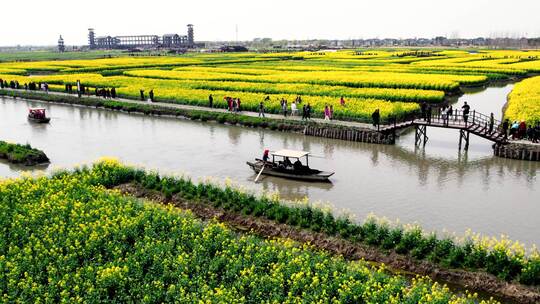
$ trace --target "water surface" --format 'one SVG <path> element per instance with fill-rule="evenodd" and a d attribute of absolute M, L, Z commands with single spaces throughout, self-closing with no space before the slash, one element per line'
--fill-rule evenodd
<path fill-rule="evenodd" d="M 338 210 L 347 210 L 360 220 L 370 213 L 408 223 L 417 222 L 425 228 L 440 231 L 446 230 L 463 234 L 468 227 L 476 232 L 497 236 L 503 233 L 528 244 L 535 243 L 540 244 L 540 198 L 539 163 L 494 158 L 490 142 L 472 135 L 470 150 L 465 153 L 458 150 L 459 133 L 455 130 L 428 129 L 429 140 L 425 148 L 414 147 L 414 131 L 403 135 L 395 146 L 374 145 L 311 137 L 267 130 L 253 129 L 167 118 L 148 117 L 67 105 L 58 105 L 5 98 L 0 100 L 0 139 L 29 144 L 45 151 L 51 160 L 51 165 L 40 169 L 50 170 L 55 167 L 71 167 L 75 164 L 91 162 L 103 156 L 114 156 L 127 163 L 138 164 L 165 172 L 184 172 L 196 178 L 211 176 L 221 180 L 227 176 L 241 185 L 257 190 L 279 191 L 285 199 L 301 199 L 306 196 L 312 201 L 330 202 Z M 255 175 L 246 165 L 246 161 L 260 156 L 264 148 L 275 149 L 286 148 L 310 151 L 321 158 L 314 158 L 309 162 L 313 167 L 337 172 L 330 183 L 307 183 L 267 177 L 257 184 L 252 183 Z M 458 101 L 457 106 L 466 100 L 479 112 L 500 116 L 506 96 L 513 86 L 507 85 L 465 95 Z M 38 125 L 27 122 L 26 113 L 29 106 L 44 106 L 52 118 L 50 125 Z M 26 169 L 0 162 L 0 176 L 16 176 Z"/>

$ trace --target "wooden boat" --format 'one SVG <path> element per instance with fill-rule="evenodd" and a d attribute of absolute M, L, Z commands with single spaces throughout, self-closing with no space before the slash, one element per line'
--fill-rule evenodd
<path fill-rule="evenodd" d="M 327 181 L 335 172 L 327 172 L 309 168 L 309 152 L 289 150 L 284 149 L 270 153 L 272 157 L 271 160 L 265 161 L 256 158 L 254 162 L 247 162 L 247 165 L 251 167 L 257 174 L 261 174 L 292 179 L 310 181 Z M 305 165 L 301 163 L 301 159 L 305 157 L 306 161 Z M 296 160 L 295 163 L 291 162 L 291 159 Z"/>
<path fill-rule="evenodd" d="M 48 123 L 50 122 L 50 118 L 46 116 L 46 110 L 43 108 L 30 108 L 29 111 L 28 115 L 28 119 L 30 122 L 41 123 Z"/>

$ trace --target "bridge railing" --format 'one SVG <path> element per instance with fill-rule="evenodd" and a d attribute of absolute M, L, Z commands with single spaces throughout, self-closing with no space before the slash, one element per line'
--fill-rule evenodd
<path fill-rule="evenodd" d="M 452 111 L 451 115 L 445 110 L 438 108 L 435 113 L 431 113 L 430 120 L 427 113 L 424 118 L 420 113 L 414 120 L 421 120 L 433 123 L 444 124 L 454 126 L 461 126 L 466 127 L 474 125 L 475 126 L 480 126 L 482 131 L 488 132 L 490 128 L 491 121 L 491 117 L 482 113 L 474 111 L 476 110 L 469 111 L 467 115 L 463 112 L 465 111 L 456 109 Z M 502 131 L 502 121 L 493 118 L 493 123 L 492 132 L 498 131 Z M 466 115 L 468 120 L 465 120 Z"/>

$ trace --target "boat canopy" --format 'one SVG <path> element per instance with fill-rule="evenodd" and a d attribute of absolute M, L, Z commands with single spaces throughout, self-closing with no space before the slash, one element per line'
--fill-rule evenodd
<path fill-rule="evenodd" d="M 44 111 L 47 109 L 43 108 L 29 108 L 29 111 L 33 112 L 34 111 Z"/>
<path fill-rule="evenodd" d="M 286 149 L 282 149 L 282 150 L 275 151 L 271 153 L 272 155 L 277 156 L 295 158 L 300 158 L 306 156 L 310 154 L 310 152 L 300 151 L 290 150 Z"/>

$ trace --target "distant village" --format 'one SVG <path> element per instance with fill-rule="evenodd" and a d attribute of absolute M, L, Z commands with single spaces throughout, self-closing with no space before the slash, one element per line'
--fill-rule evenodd
<path fill-rule="evenodd" d="M 386 38 L 334 40 L 330 39 L 290 40 L 274 40 L 270 38 L 258 38 L 248 41 L 194 41 L 194 26 L 188 23 L 186 35 L 175 34 L 153 35 L 97 36 L 94 29 L 88 29 L 88 45 L 71 45 L 60 36 L 55 46 L 26 46 L 0 47 L 0 51 L 29 51 L 43 49 L 54 49 L 60 52 L 71 51 L 82 51 L 94 49 L 109 50 L 118 49 L 132 52 L 153 50 L 162 51 L 168 51 L 172 53 L 181 53 L 189 51 L 206 52 L 232 52 L 255 51 L 267 52 L 288 51 L 311 51 L 329 49 L 374 48 L 475 48 L 498 49 L 535 49 L 540 48 L 540 38 L 486 38 L 482 37 L 470 39 L 460 38 L 449 38 L 442 36 L 431 38 L 410 38 L 404 39 Z"/>

